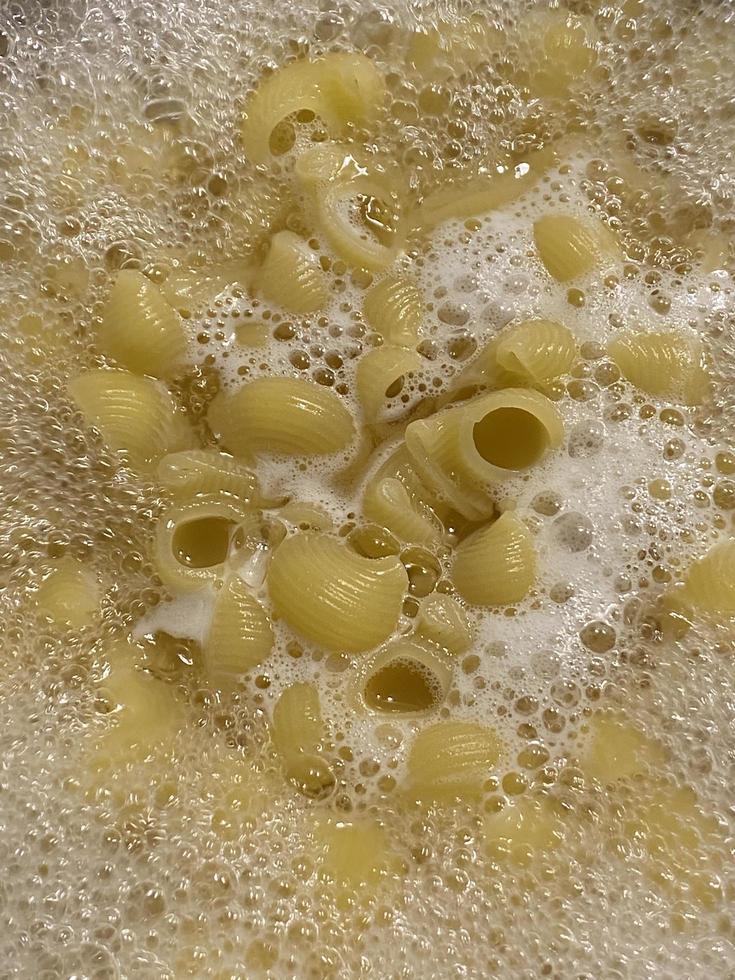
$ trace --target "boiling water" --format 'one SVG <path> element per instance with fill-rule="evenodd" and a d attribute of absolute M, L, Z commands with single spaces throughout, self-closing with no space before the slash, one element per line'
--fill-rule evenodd
<path fill-rule="evenodd" d="M 715 541 L 732 534 L 735 413 L 732 253 L 735 18 L 719 3 L 568 3 L 594 27 L 598 63 L 572 99 L 543 102 L 527 94 L 534 53 L 520 1 L 482 10 L 508 32 L 505 47 L 466 71 L 447 60 L 424 78 L 406 64 L 411 34 L 475 11 L 351 3 L 75 2 L 9 3 L 0 13 L 0 156 L 1 452 L 0 577 L 3 588 L 2 752 L 0 977 L 396 977 L 735 977 L 732 905 L 733 633 L 726 627 L 697 625 L 678 641 L 665 636 L 654 613 L 657 596 Z M 115 270 L 136 267 L 160 283 L 178 266 L 261 255 L 269 226 L 300 228 L 285 191 L 294 150 L 259 172 L 248 164 L 237 137 L 244 101 L 260 75 L 298 56 L 335 49 L 364 50 L 387 75 L 391 100 L 379 127 L 362 137 L 402 166 L 415 199 L 453 176 L 548 142 L 566 146 L 563 162 L 517 203 L 472 223 L 447 223 L 398 263 L 419 280 L 429 305 L 421 334 L 424 365 L 395 400 L 396 418 L 431 395 L 439 399 L 474 352 L 512 318 L 538 316 L 565 321 L 580 342 L 580 358 L 552 392 L 568 433 L 563 450 L 502 490 L 534 529 L 541 576 L 533 599 L 510 614 L 471 610 L 478 638 L 459 663 L 445 704 L 420 722 L 354 711 L 354 671 L 348 659 L 300 647 L 279 623 L 275 652 L 230 700 L 218 698 L 203 682 L 195 640 L 206 632 L 212 597 L 170 601 L 148 557 L 161 493 L 122 465 L 82 423 L 64 389 L 69 376 L 104 361 L 94 348 L 95 322 Z M 365 282 L 333 264 L 331 305 L 317 318 L 293 317 L 232 289 L 187 324 L 196 367 L 175 381 L 175 394 L 206 437 L 203 414 L 213 392 L 262 374 L 300 374 L 334 389 L 358 416 L 354 388 L 358 356 L 376 342 L 360 315 Z M 135 632 L 147 665 L 187 718 L 170 752 L 99 777 L 92 764 L 97 739 L 109 726 L 99 692 L 110 637 Z M 416 730 L 444 716 L 492 723 L 505 746 L 501 763 L 479 805 L 422 807 L 404 792 L 407 749 Z M 675 409 L 626 385 L 604 351 L 617 329 L 658 324 L 707 340 L 717 381 L 714 402 L 701 409 Z M 617 229 L 630 260 L 615 281 L 595 279 L 581 292 L 552 283 L 535 257 L 531 224 L 556 201 L 582 214 L 592 208 Z M 304 678 L 316 682 L 332 736 L 336 786 L 326 800 L 308 800 L 286 783 L 268 742 L 268 718 L 282 689 Z M 595 708 L 612 704 L 663 746 L 658 771 L 600 792 L 579 769 Z M 258 469 L 269 491 L 321 507 L 344 534 L 360 522 L 360 481 L 338 479 L 349 458 L 316 465 L 264 459 Z M 50 562 L 64 555 L 88 562 L 104 589 L 102 625 L 60 635 L 34 611 L 33 596 Z M 564 811 L 562 839 L 523 860 L 493 852 L 488 828 L 499 809 L 543 788 Z M 353 892 L 334 879 L 320 829 L 334 819 L 362 826 L 369 817 L 381 826 L 372 844 L 386 853 L 384 872 Z M 657 846 L 646 816 L 662 782 L 696 792 L 699 808 L 683 818 L 695 840 Z M 255 351 L 234 342 L 240 325 L 264 324 L 268 341 Z M 446 555 L 426 559 L 438 589 L 445 588 Z M 399 628 L 406 633 L 416 612 L 408 599 Z M 386 444 L 366 466 L 376 468 L 391 450 Z M 311 134 L 306 122 L 296 134 L 297 149 Z M 715 261 L 701 250 L 724 242 Z"/>

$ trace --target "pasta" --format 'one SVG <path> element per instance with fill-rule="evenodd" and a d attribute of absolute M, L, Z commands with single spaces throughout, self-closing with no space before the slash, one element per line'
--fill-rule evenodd
<path fill-rule="evenodd" d="M 735 618 L 735 539 L 730 538 L 715 545 L 701 558 L 692 563 L 687 570 L 683 585 L 669 594 L 672 601 L 701 616 L 731 619 Z"/>
<path fill-rule="evenodd" d="M 473 639 L 473 632 L 469 617 L 459 602 L 451 596 L 440 593 L 435 593 L 426 597 L 421 601 L 416 619 L 415 633 L 418 638 L 436 645 L 450 654 L 455 655 L 462 653 L 470 647 Z"/>
<path fill-rule="evenodd" d="M 287 775 L 306 795 L 318 796 L 328 792 L 334 784 L 334 778 L 329 765 L 320 754 L 325 734 L 317 690 L 312 684 L 302 682 L 293 684 L 283 691 L 273 711 L 272 730 L 274 745 L 283 759 Z"/>
<path fill-rule="evenodd" d="M 493 523 L 474 532 L 457 546 L 452 567 L 452 580 L 460 594 L 469 602 L 482 606 L 504 605 L 520 601 L 529 591 L 534 583 L 536 572 L 536 557 L 530 533 L 521 520 L 511 512 L 505 512 Z"/>
<path fill-rule="evenodd" d="M 397 478 L 386 477 L 372 479 L 366 487 L 363 498 L 363 513 L 369 519 L 383 526 L 403 542 L 429 545 L 439 543 L 443 534 L 443 527 L 435 512 L 423 501 L 412 496 L 406 488 Z"/>
<path fill-rule="evenodd" d="M 528 38 L 535 67 L 530 72 L 529 88 L 536 97 L 565 97 L 574 84 L 583 78 L 595 65 L 597 58 L 595 47 L 595 28 L 591 18 L 571 14 L 564 10 L 533 11 L 520 25 L 520 31 Z"/>
<path fill-rule="evenodd" d="M 233 496 L 244 506 L 266 506 L 257 475 L 241 461 L 225 453 L 209 450 L 188 450 L 166 455 L 160 460 L 157 470 L 159 482 L 178 500 L 186 500 L 201 494 L 214 494 L 225 493 Z"/>
<path fill-rule="evenodd" d="M 68 383 L 68 391 L 88 424 L 97 428 L 109 449 L 123 452 L 135 468 L 144 468 L 165 454 L 192 445 L 193 435 L 181 416 L 177 414 L 176 407 L 169 393 L 161 384 L 122 370 L 94 369 L 79 375 Z"/>
<path fill-rule="evenodd" d="M 252 594 L 241 578 L 234 576 L 225 582 L 217 597 L 208 635 L 202 649 L 206 674 L 212 683 L 221 690 L 228 691 L 241 675 L 255 667 L 266 659 L 272 650 L 273 634 L 269 618 L 263 606 Z"/>
<path fill-rule="evenodd" d="M 665 760 L 665 754 L 661 745 L 647 737 L 623 716 L 611 713 L 597 714 L 592 723 L 592 736 L 581 761 L 584 773 L 605 784 L 633 777 L 642 773 L 648 768 L 655 768 Z"/>
<path fill-rule="evenodd" d="M 334 53 L 318 59 L 293 62 L 267 78 L 249 98 L 241 131 L 241 136 L 246 152 L 253 163 L 263 163 L 269 158 L 271 135 L 279 122 L 300 110 L 310 110 L 322 118 L 334 135 L 339 135 L 349 123 L 367 123 L 377 114 L 385 98 L 385 83 L 380 73 L 370 60 L 361 54 Z"/>
<path fill-rule="evenodd" d="M 271 599 L 278 614 L 307 639 L 321 647 L 340 652 L 355 653 L 374 648 L 395 630 L 408 584 L 407 575 L 400 561 L 394 557 L 371 559 L 361 557 L 333 538 L 316 532 L 294 534 L 280 545 L 273 557 L 268 578 Z"/>
<path fill-rule="evenodd" d="M 55 563 L 41 583 L 36 593 L 35 599 L 38 612 L 57 626 L 77 630 L 92 624 L 98 619 L 101 591 L 94 573 L 78 560 L 66 557 Z"/>
<path fill-rule="evenodd" d="M 97 341 L 104 353 L 110 355 L 123 367 L 137 374 L 146 374 L 161 378 L 174 375 L 181 369 L 186 357 L 186 338 L 180 317 L 166 300 L 157 286 L 138 271 L 123 269 L 118 273 L 103 310 Z"/>
<path fill-rule="evenodd" d="M 544 383 L 555 379 L 568 372 L 574 362 L 577 352 L 577 347 L 571 331 L 562 324 L 550 320 L 534 319 L 519 324 L 501 335 L 494 350 L 496 361 L 500 368 L 518 377 L 527 383 Z"/>
<path fill-rule="evenodd" d="M 459 66 L 468 71 L 490 58 L 502 42 L 502 30 L 484 17 L 477 15 L 455 21 L 440 20 L 436 28 L 412 34 L 408 49 L 408 58 L 423 77 L 438 81 L 442 80 Z"/>
<path fill-rule="evenodd" d="M 415 347 L 418 339 L 418 333 L 424 314 L 424 300 L 420 288 L 409 278 L 392 276 L 383 279 L 369 289 L 363 303 L 363 311 L 365 318 L 372 329 L 381 334 L 385 343 L 406 347 Z"/>
<path fill-rule="evenodd" d="M 374 712 L 414 716 L 432 710 L 445 699 L 452 678 L 451 663 L 446 656 L 416 638 L 401 638 L 391 643 L 371 660 L 359 682 L 359 701 L 361 706 Z"/>
<path fill-rule="evenodd" d="M 246 556 L 245 544 L 248 539 L 258 535 L 262 527 L 259 516 L 230 497 L 214 495 L 205 495 L 188 503 L 175 505 L 164 512 L 159 520 L 155 545 L 155 556 L 157 571 L 163 583 L 174 591 L 190 591 L 223 578 L 228 564 Z"/>
<path fill-rule="evenodd" d="M 620 252 L 612 232 L 598 219 L 589 217 L 583 219 L 563 214 L 550 214 L 535 220 L 533 228 L 534 239 L 540 259 L 552 277 L 560 282 L 567 282 L 586 275 L 594 270 L 608 271 L 620 262 Z"/>
<path fill-rule="evenodd" d="M 316 312 L 326 304 L 329 295 L 327 281 L 316 256 L 309 248 L 306 242 L 291 231 L 280 231 L 272 237 L 268 252 L 261 266 L 254 275 L 255 286 L 266 299 L 293 313 L 304 314 Z"/>
<path fill-rule="evenodd" d="M 257 379 L 244 385 L 234 394 L 219 392 L 209 406 L 208 423 L 223 446 L 239 457 L 248 458 L 250 454 L 264 452 L 296 456 L 314 456 L 327 455 L 346 449 L 354 439 L 355 427 L 351 415 L 337 395 L 328 389 L 313 382 L 285 377 Z"/>
<path fill-rule="evenodd" d="M 317 843 L 324 849 L 318 859 L 322 871 L 332 879 L 354 890 L 361 889 L 377 881 L 388 865 L 388 837 L 380 822 L 370 817 L 352 818 L 327 818 L 316 822 L 314 833 Z"/>
<path fill-rule="evenodd" d="M 252 268 L 246 261 L 239 259 L 212 265 L 194 268 L 181 266 L 171 271 L 159 288 L 170 305 L 186 316 L 191 316 L 234 283 L 244 287 L 250 284 L 252 277 Z"/>
<path fill-rule="evenodd" d="M 404 386 L 406 376 L 416 371 L 421 367 L 422 359 L 416 351 L 401 347 L 386 345 L 374 349 L 363 355 L 358 365 L 357 374 L 357 388 L 366 421 L 373 422 L 379 417 L 387 399 L 394 398 L 399 395 Z"/>
<path fill-rule="evenodd" d="M 556 448 L 564 438 L 561 417 L 550 401 L 538 392 L 520 389 L 508 389 L 479 396 L 471 401 L 447 408 L 432 417 L 411 422 L 405 432 L 406 447 L 418 474 L 434 492 L 440 495 L 469 520 L 484 520 L 493 513 L 494 503 L 489 491 L 492 485 L 534 464 L 549 450 Z"/>
<path fill-rule="evenodd" d="M 562 843 L 566 835 L 564 810 L 549 796 L 543 797 L 525 797 L 505 806 L 500 812 L 486 816 L 483 824 L 486 846 L 489 856 L 496 860 L 511 859 L 518 864 L 527 865 L 541 856 L 557 849 Z"/>
<path fill-rule="evenodd" d="M 500 756 L 500 744 L 494 731 L 488 727 L 463 721 L 443 721 L 425 729 L 416 736 L 410 750 L 408 758 L 409 786 L 411 791 L 420 798 L 446 800 L 474 798 L 480 795 Z"/>
<path fill-rule="evenodd" d="M 705 356 L 701 343 L 674 332 L 628 333 L 609 344 L 609 353 L 623 374 L 631 383 L 652 395 L 663 397 L 687 405 L 698 405 L 704 401 L 709 391 L 710 385 Z"/>

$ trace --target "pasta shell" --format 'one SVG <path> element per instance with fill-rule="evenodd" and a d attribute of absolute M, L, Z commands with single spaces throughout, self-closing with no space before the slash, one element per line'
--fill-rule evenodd
<path fill-rule="evenodd" d="M 249 285 L 252 275 L 252 269 L 245 260 L 240 259 L 224 263 L 197 268 L 177 268 L 169 274 L 160 288 L 167 301 L 177 310 L 183 311 L 190 316 L 194 314 L 217 295 L 233 284 Z"/>
<path fill-rule="evenodd" d="M 571 331 L 562 324 L 552 321 L 537 319 L 523 322 L 500 336 L 495 349 L 495 356 L 498 364 L 501 368 L 518 376 L 527 382 L 540 383 L 551 381 L 568 372 L 572 366 L 577 354 L 577 346 Z"/>
<path fill-rule="evenodd" d="M 735 538 L 715 544 L 702 558 L 692 563 L 687 572 L 683 588 L 678 590 L 680 599 L 688 606 L 701 615 L 735 619 Z"/>
<path fill-rule="evenodd" d="M 510 512 L 506 512 L 492 524 L 476 531 L 457 546 L 452 569 L 452 579 L 458 591 L 467 601 L 480 606 L 504 605 L 520 601 L 532 587 L 536 571 L 536 557 L 530 533 L 521 520 Z"/>
<path fill-rule="evenodd" d="M 291 312 L 299 314 L 313 313 L 322 308 L 330 297 L 327 281 L 316 256 L 299 236 L 289 231 L 282 231 L 273 236 L 267 256 L 255 276 L 255 286 L 265 298 Z"/>
<path fill-rule="evenodd" d="M 137 374 L 168 378 L 180 369 L 186 357 L 186 338 L 180 317 L 165 299 L 157 286 L 138 271 L 122 269 L 118 274 L 105 304 L 98 334 L 98 341 L 103 352 L 112 356 L 120 365 Z"/>
<path fill-rule="evenodd" d="M 36 593 L 35 600 L 38 611 L 55 625 L 76 630 L 92 624 L 98 618 L 101 592 L 94 573 L 81 562 L 72 558 L 62 558 L 50 571 L 43 580 Z"/>
<path fill-rule="evenodd" d="M 354 653 L 371 649 L 386 639 L 395 630 L 408 584 L 406 571 L 396 557 L 372 559 L 361 557 L 333 538 L 316 532 L 305 532 L 287 538 L 275 552 L 268 577 L 270 594 L 276 610 L 290 626 L 309 640 L 326 649 Z"/>
<path fill-rule="evenodd" d="M 519 25 L 520 32 L 528 39 L 534 64 L 529 77 L 529 88 L 536 97 L 565 97 L 576 82 L 582 79 L 594 66 L 597 60 L 595 27 L 592 18 L 571 14 L 563 10 L 532 11 Z"/>
<path fill-rule="evenodd" d="M 237 498 L 240 503 L 246 506 L 263 505 L 261 487 L 255 473 L 230 455 L 211 450 L 189 450 L 166 455 L 158 465 L 158 476 L 160 483 L 178 499 L 186 499 L 201 494 L 227 493 Z"/>
<path fill-rule="evenodd" d="M 368 323 L 374 330 L 382 335 L 385 342 L 405 347 L 413 347 L 417 344 L 418 333 L 424 314 L 424 301 L 422 293 L 418 286 L 409 278 L 392 276 L 383 279 L 367 291 L 363 305 L 363 312 Z"/>
<path fill-rule="evenodd" d="M 418 499 L 412 499 L 405 487 L 398 479 L 387 477 L 369 482 L 363 497 L 363 513 L 366 518 L 383 526 L 401 540 L 407 543 L 435 545 L 442 539 L 443 528 L 436 514 L 424 503 Z"/>
<path fill-rule="evenodd" d="M 504 807 L 500 812 L 486 816 L 483 825 L 487 851 L 490 857 L 497 860 L 511 857 L 516 863 L 526 865 L 557 849 L 565 838 L 565 825 L 561 808 L 548 797 L 535 798 L 521 798 Z"/>
<path fill-rule="evenodd" d="M 264 661 L 270 654 L 273 644 L 273 633 L 268 615 L 260 602 L 254 597 L 240 577 L 232 577 L 223 587 L 216 600 L 208 637 L 202 649 L 207 676 L 219 689 L 228 690 L 240 676 Z"/>
<path fill-rule="evenodd" d="M 300 682 L 291 685 L 284 690 L 274 707 L 272 723 L 272 737 L 276 749 L 285 759 L 303 752 L 315 753 L 320 749 L 325 733 L 317 689 L 312 683 Z"/>
<path fill-rule="evenodd" d="M 609 346 L 609 353 L 625 377 L 634 385 L 652 395 L 673 400 L 686 405 L 697 405 L 704 401 L 710 389 L 710 382 L 705 358 L 701 342 L 672 331 L 630 334 L 616 339 Z"/>
<path fill-rule="evenodd" d="M 389 840 L 385 830 L 376 819 L 363 817 L 348 819 L 322 819 L 316 824 L 314 832 L 317 844 L 323 849 L 317 858 L 321 871 L 337 882 L 351 889 L 360 889 L 360 893 L 364 895 L 364 888 L 378 880 L 388 864 Z"/>
<path fill-rule="evenodd" d="M 621 258 L 619 249 L 612 233 L 600 220 L 589 217 L 583 219 L 571 215 L 549 214 L 536 220 L 533 230 L 535 243 L 540 259 L 552 277 L 560 282 L 567 282 L 584 276 L 596 269 L 606 271 L 618 264 Z"/>
<path fill-rule="evenodd" d="M 176 407 L 168 391 L 158 383 L 122 370 L 95 369 L 86 372 L 73 379 L 68 386 L 69 393 L 84 416 L 86 422 L 99 430 L 105 443 L 110 449 L 124 452 L 134 467 L 144 467 L 164 454 L 182 448 L 193 441 L 193 435 L 181 415 L 177 414 Z"/>
<path fill-rule="evenodd" d="M 482 15 L 456 20 L 440 20 L 436 29 L 413 32 L 408 49 L 408 58 L 418 72 L 425 78 L 440 81 L 452 75 L 459 65 L 463 71 L 468 71 L 485 61 L 504 46 L 504 36 L 501 28 Z"/>
<path fill-rule="evenodd" d="M 448 800 L 478 797 L 500 755 L 500 744 L 496 734 L 491 728 L 477 724 L 459 721 L 443 721 L 425 729 L 416 736 L 408 756 L 409 788 L 420 798 Z"/>
<path fill-rule="evenodd" d="M 374 422 L 379 416 L 387 399 L 398 395 L 403 387 L 405 376 L 421 369 L 422 359 L 416 351 L 400 347 L 386 345 L 371 350 L 362 356 L 358 364 L 357 373 L 357 389 L 367 423 Z"/>
<path fill-rule="evenodd" d="M 454 655 L 462 653 L 472 645 L 473 633 L 469 617 L 459 602 L 450 596 L 442 593 L 433 593 L 421 601 L 416 619 L 415 631 L 417 636 L 438 646 L 449 653 Z"/>
<path fill-rule="evenodd" d="M 299 456 L 327 455 L 347 448 L 354 438 L 355 428 L 350 413 L 335 393 L 315 383 L 283 377 L 261 378 L 247 383 L 234 394 L 219 392 L 210 405 L 208 419 L 210 426 L 224 446 L 236 455 L 248 457 L 251 452 L 263 452 Z"/>
<path fill-rule="evenodd" d="M 665 759 L 665 753 L 661 745 L 646 736 L 623 716 L 609 713 L 599 713 L 593 718 L 591 737 L 581 760 L 581 766 L 585 773 L 604 784 L 641 774 L 649 768 L 656 769 Z"/>
<path fill-rule="evenodd" d="M 452 678 L 452 663 L 446 655 L 417 638 L 401 638 L 389 644 L 372 659 L 358 679 L 358 704 L 374 713 L 411 717 L 419 716 L 433 710 L 445 700 Z"/>

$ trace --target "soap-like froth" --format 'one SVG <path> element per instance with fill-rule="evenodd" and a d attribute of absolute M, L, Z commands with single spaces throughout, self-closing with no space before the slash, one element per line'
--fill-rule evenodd
<path fill-rule="evenodd" d="M 669 893 L 646 874 L 646 847 L 621 829 L 656 791 L 651 780 L 605 799 L 581 788 L 576 759 L 586 743 L 592 708 L 609 701 L 659 737 L 668 755 L 659 774 L 697 790 L 709 818 L 725 822 L 731 805 L 732 641 L 726 630 L 698 625 L 680 642 L 664 644 L 646 601 L 733 526 L 715 457 L 731 445 L 735 412 L 731 275 L 690 262 L 679 242 L 690 233 L 732 236 L 732 21 L 721 5 L 625 4 L 623 8 L 574 3 L 575 12 L 592 17 L 601 48 L 594 78 L 570 111 L 523 99 L 524 75 L 508 71 L 535 51 L 532 37 L 464 72 L 447 70 L 422 83 L 406 68 L 405 31 L 437 23 L 435 5 L 151 3 L 59 2 L 9 5 L 0 13 L 1 163 L 0 288 L 3 386 L 0 395 L 0 584 L 3 588 L 3 773 L 0 777 L 2 966 L 18 977 L 253 977 L 724 976 L 732 969 L 731 926 L 724 914 L 734 885 L 719 833 L 700 832 L 700 869 L 717 881 Z M 232 704 L 220 704 L 202 681 L 195 640 L 205 634 L 212 607 L 204 594 L 181 613 L 155 579 L 149 542 L 162 501 L 158 488 L 125 470 L 85 428 L 64 391 L 71 373 L 104 363 L 94 345 L 95 325 L 114 270 L 136 266 L 164 285 L 178 266 L 262 256 L 262 214 L 290 227 L 282 193 L 294 153 L 277 160 L 272 184 L 249 168 L 238 135 L 245 97 L 260 75 L 300 53 L 364 49 L 389 76 L 387 120 L 369 137 L 405 170 L 418 191 L 538 138 L 568 140 L 568 160 L 515 203 L 470 225 L 446 223 L 400 264 L 421 286 L 428 304 L 419 347 L 426 363 L 389 406 L 395 417 L 431 392 L 440 400 L 479 348 L 509 323 L 537 317 L 564 321 L 581 347 L 571 374 L 551 391 L 568 435 L 561 451 L 501 488 L 500 506 L 514 506 L 533 532 L 539 559 L 538 585 L 514 613 L 470 610 L 477 641 L 459 657 L 448 702 L 425 721 L 368 717 L 354 710 L 354 672 L 345 658 L 300 646 L 283 622 L 275 623 L 276 651 Z M 217 385 L 234 390 L 249 378 L 281 372 L 311 378 L 337 392 L 357 418 L 356 365 L 377 338 L 361 318 L 363 284 L 336 270 L 330 304 L 313 318 L 293 317 L 236 287 L 214 293 L 185 319 L 197 366 L 174 390 L 197 420 Z M 144 648 L 147 666 L 183 705 L 187 724 L 170 735 L 172 758 L 132 761 L 126 778 L 98 772 L 94 746 L 109 726 L 102 701 L 103 655 L 114 632 L 183 634 Z M 401 801 L 411 738 L 423 725 L 447 716 L 494 725 L 505 749 L 501 765 L 478 810 L 423 809 Z M 720 380 L 713 410 L 675 409 L 628 386 L 603 352 L 608 340 L 641 323 L 707 339 Z M 631 265 L 612 283 L 593 278 L 576 297 L 542 270 L 533 245 L 532 222 L 550 209 L 605 215 L 646 269 Z M 265 724 L 282 689 L 304 679 L 319 687 L 337 785 L 329 801 L 302 800 L 285 784 Z M 568 811 L 560 848 L 527 868 L 484 859 L 493 808 L 512 799 L 522 781 L 552 785 Z M 355 450 L 303 468 L 286 459 L 258 461 L 264 487 L 322 507 L 336 531 L 360 520 L 360 488 L 385 455 L 366 463 Z M 325 852 L 313 823 L 329 818 L 383 820 L 393 862 L 385 881 L 350 901 L 325 876 Z M 49 564 L 65 554 L 88 562 L 105 590 L 102 623 L 62 637 L 33 610 L 33 595 Z M 657 174 L 643 189 L 629 186 L 619 163 L 625 152 Z M 518 4 L 499 3 L 491 14 L 513 34 L 525 14 Z M 262 324 L 265 346 L 248 348 L 236 340 L 241 325 Z M 530 769 L 516 761 L 521 751 L 542 741 L 547 757 Z M 412 628 L 410 604 L 398 629 Z"/>

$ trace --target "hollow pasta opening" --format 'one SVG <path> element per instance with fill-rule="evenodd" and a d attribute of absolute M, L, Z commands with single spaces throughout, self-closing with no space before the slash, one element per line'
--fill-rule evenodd
<path fill-rule="evenodd" d="M 221 517 L 206 517 L 182 523 L 175 529 L 172 546 L 174 556 L 180 564 L 190 568 L 208 568 L 222 563 L 227 559 L 231 545 L 235 522 Z"/>
<path fill-rule="evenodd" d="M 414 712 L 427 710 L 438 704 L 440 686 L 427 667 L 420 663 L 408 658 L 402 658 L 391 661 L 371 675 L 365 686 L 364 695 L 366 703 L 371 709 L 388 712 Z"/>
<path fill-rule="evenodd" d="M 548 443 L 548 435 L 543 425 L 535 415 L 519 407 L 502 407 L 488 413 L 473 427 L 473 438 L 476 450 L 486 462 L 504 469 L 519 470 L 527 468 L 533 464 L 543 455 Z"/>

